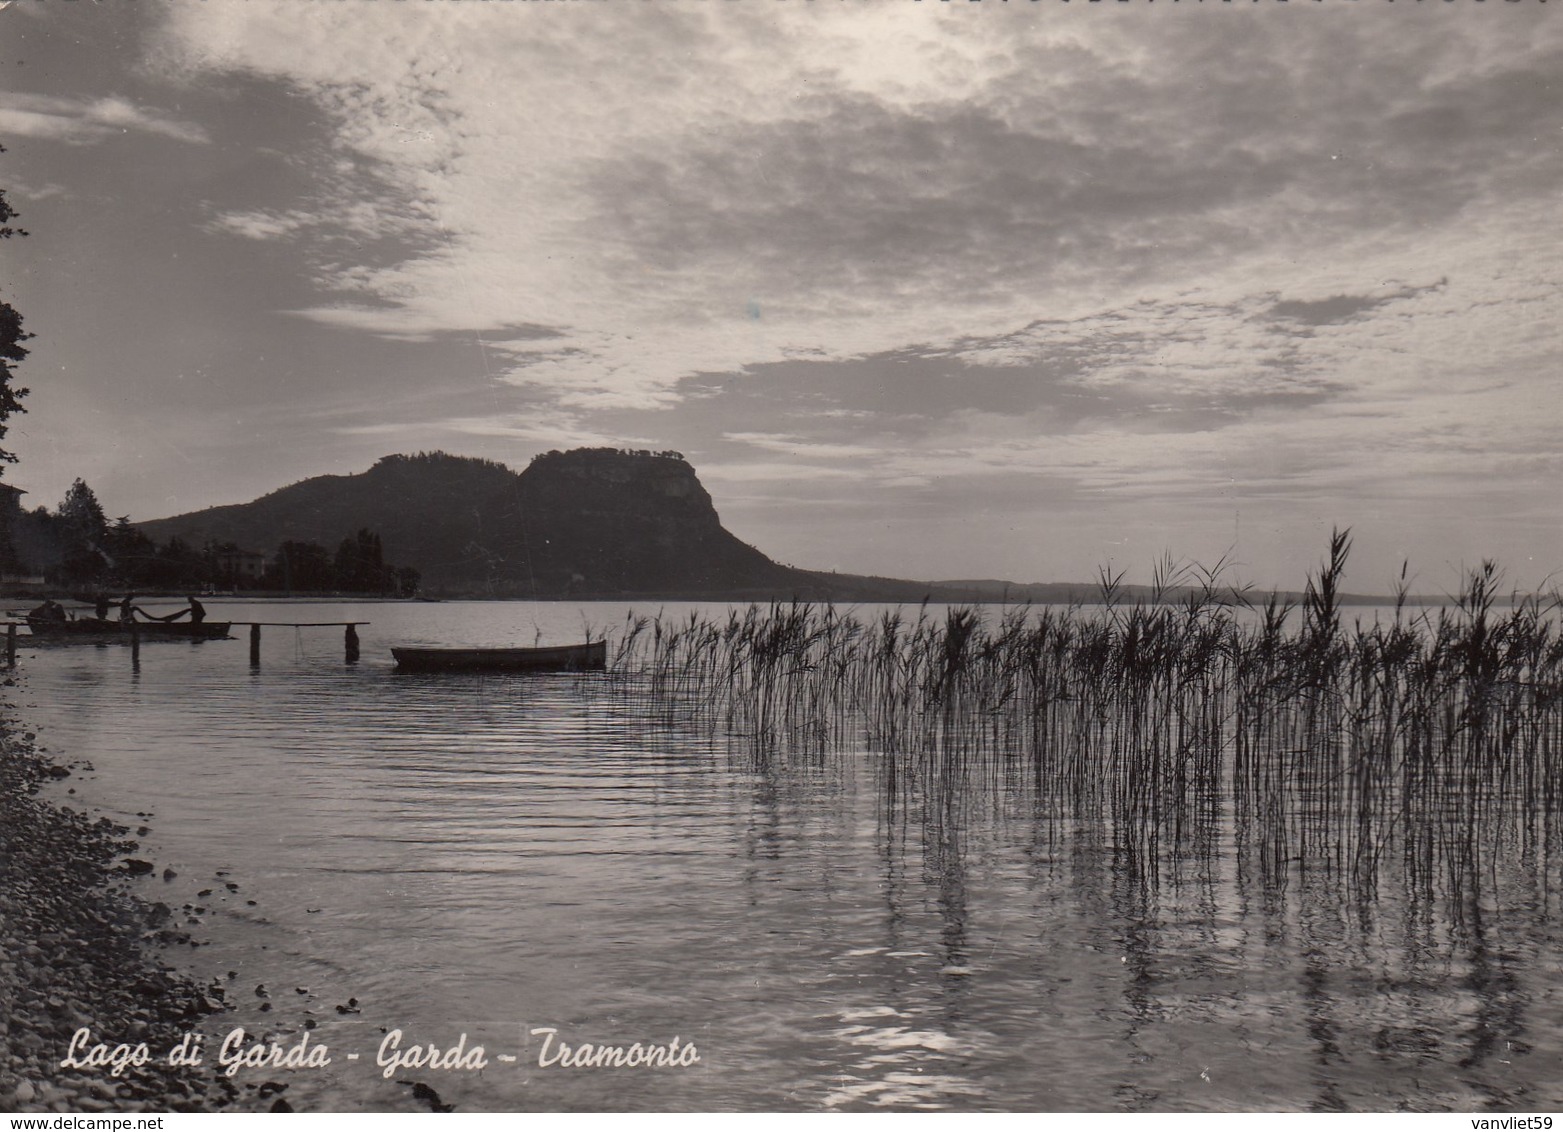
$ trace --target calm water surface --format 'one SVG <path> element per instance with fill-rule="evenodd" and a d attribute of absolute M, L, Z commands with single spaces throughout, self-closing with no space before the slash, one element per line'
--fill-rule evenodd
<path fill-rule="evenodd" d="M 248 605 L 211 601 L 212 620 L 367 621 L 360 664 L 344 665 L 340 629 L 265 630 L 262 664 L 250 667 L 246 641 L 145 643 L 137 669 L 124 646 L 23 647 L 19 712 L 55 756 L 93 764 L 60 798 L 150 829 L 140 854 L 180 875 L 141 882 L 146 898 L 203 909 L 188 927 L 207 947 L 177 950 L 177 961 L 228 986 L 241 1007 L 233 1023 L 292 1037 L 309 1017 L 334 1057 L 329 1070 L 242 1072 L 238 1081 L 286 1080 L 297 1109 L 421 1108 L 405 1083 L 424 1081 L 461 1109 L 914 1109 L 1067 1110 L 1559 1108 L 1563 1023 L 1559 940 L 1545 888 L 1519 862 L 1462 918 L 1383 886 L 1375 899 L 1347 898 L 1333 878 L 1292 866 L 1282 882 L 1258 886 L 1225 846 L 1147 883 L 1093 830 L 1002 792 L 946 816 L 884 801 L 871 752 L 842 751 L 825 760 L 778 760 L 650 719 L 605 676 L 412 676 L 393 673 L 390 644 L 560 644 L 621 626 L 628 606 L 506 603 Z M 573 1043 L 696 1043 L 698 1065 L 664 1069 L 538 1067 L 542 1026 Z M 481 1074 L 408 1069 L 387 1082 L 374 1062 L 384 1028 L 417 1042 L 484 1044 L 491 1063 Z"/>

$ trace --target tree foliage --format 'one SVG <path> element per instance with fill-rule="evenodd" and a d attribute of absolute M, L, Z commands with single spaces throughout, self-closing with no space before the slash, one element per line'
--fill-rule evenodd
<path fill-rule="evenodd" d="M 339 587 L 350 592 L 373 593 L 387 593 L 395 589 L 394 571 L 385 564 L 380 535 L 367 529 L 360 529 L 355 535 L 343 540 L 338 549 L 335 559 L 335 569 Z"/>
<path fill-rule="evenodd" d="M 287 541 L 282 544 L 261 580 L 262 588 L 294 592 L 374 594 L 384 596 L 414 596 L 418 591 L 421 579 L 419 571 L 410 567 L 396 568 L 384 561 L 381 538 L 376 532 L 361 528 L 357 533 L 341 542 L 334 556 L 325 547 L 313 542 Z"/>
<path fill-rule="evenodd" d="M 288 540 L 280 546 L 263 582 L 269 588 L 287 591 L 326 592 L 335 588 L 335 575 L 329 551 L 318 543 Z"/>
<path fill-rule="evenodd" d="M 55 513 L 68 531 L 86 542 L 97 544 L 102 542 L 109 526 L 105 513 L 93 490 L 82 479 L 76 478 Z"/>
<path fill-rule="evenodd" d="M 84 593 L 121 589 L 148 591 L 260 590 L 410 597 L 418 594 L 421 574 L 411 567 L 396 568 L 385 561 L 380 534 L 366 528 L 343 540 L 334 555 L 316 542 L 284 541 L 259 577 L 240 566 L 247 553 L 233 542 L 209 542 L 198 550 L 176 537 L 159 546 L 124 517 L 109 520 L 93 489 L 78 478 L 54 511 L 42 507 L 20 516 L 29 550 L 29 568 L 41 571 L 49 582 Z"/>
<path fill-rule="evenodd" d="M 116 565 L 109 551 L 109 525 L 102 507 L 93 491 L 82 479 L 77 478 L 54 513 L 56 533 L 60 548 L 61 559 L 57 572 L 62 581 L 72 584 L 90 584 L 102 582 Z"/>
<path fill-rule="evenodd" d="M 29 391 L 13 383 L 14 367 L 26 358 L 28 350 L 21 344 L 32 336 L 23 330 L 21 314 L 11 305 L 0 297 L 0 441 L 4 438 L 8 429 L 8 421 L 12 414 L 24 411 L 20 401 Z M 3 189 L 0 189 L 0 239 L 27 235 L 24 230 L 12 226 L 11 222 L 17 215 L 8 202 Z M 16 462 L 15 454 L 0 448 L 0 462 Z M 0 145 L 0 153 L 4 153 L 4 147 Z"/>

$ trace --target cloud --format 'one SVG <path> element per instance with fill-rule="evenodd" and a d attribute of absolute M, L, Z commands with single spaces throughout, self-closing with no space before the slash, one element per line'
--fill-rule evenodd
<path fill-rule="evenodd" d="M 765 451 L 785 453 L 813 458 L 842 459 L 879 456 L 882 452 L 876 446 L 822 443 L 793 436 L 759 433 L 726 433 L 724 439 L 740 442 Z"/>
<path fill-rule="evenodd" d="M 597 431 L 584 427 L 579 419 L 557 411 L 543 410 L 525 415 L 454 416 L 413 421 L 335 426 L 330 431 L 339 436 L 373 436 L 394 439 L 406 445 L 426 446 L 430 436 L 476 438 L 496 438 L 529 442 L 541 448 L 610 447 L 644 447 L 654 442 L 650 438 Z"/>
<path fill-rule="evenodd" d="M 7 194 L 18 200 L 42 201 L 57 197 L 67 197 L 71 195 L 70 190 L 63 185 L 52 181 L 35 183 L 11 176 L 7 189 Z"/>
<path fill-rule="evenodd" d="M 1310 300 L 1291 299 L 1278 301 L 1271 307 L 1271 315 L 1291 320 L 1304 325 L 1319 325 L 1342 322 L 1357 318 L 1396 300 L 1411 297 L 1423 290 L 1438 289 L 1448 284 L 1446 278 L 1426 288 L 1400 288 L 1387 294 L 1371 295 L 1335 295 L 1324 299 Z"/>
<path fill-rule="evenodd" d="M 313 182 L 297 199 L 212 208 L 212 235 L 290 245 L 309 257 L 317 298 L 294 313 L 349 333 L 420 343 L 482 327 L 485 372 L 540 415 L 522 420 L 502 398 L 494 412 L 436 416 L 434 429 L 552 444 L 646 438 L 643 447 L 677 446 L 760 500 L 808 480 L 816 497 L 868 483 L 908 509 L 942 501 L 964 515 L 1109 500 L 1126 515 L 1243 497 L 1322 507 L 1352 497 L 1476 500 L 1507 476 L 1536 484 L 1548 473 L 1562 252 L 1550 237 L 1563 170 L 1563 30 L 1541 10 L 1504 9 L 1505 20 L 1381 4 L 1336 20 L 1326 6 L 1183 6 L 1160 18 L 1090 6 L 856 6 L 303 6 L 172 7 L 163 47 L 182 74 L 279 82 L 315 107 L 330 130 L 296 161 Z"/>
<path fill-rule="evenodd" d="M 572 329 L 578 355 L 517 358 L 515 380 L 554 387 L 574 405 L 665 406 L 688 374 L 777 361 L 809 348 L 840 358 L 1029 321 L 1045 308 L 1076 315 L 1138 289 L 1315 253 L 1354 241 L 1417 241 L 1502 193 L 1540 194 L 1557 165 L 1533 141 L 1563 126 L 1563 102 L 1548 95 L 1560 56 L 1557 35 L 1535 21 L 1398 24 L 1374 14 L 1346 25 L 1303 15 L 1219 23 L 1198 14 L 1167 25 L 1085 20 L 958 19 L 911 10 L 799 19 L 737 10 L 602 10 L 541 20 L 526 13 L 443 15 L 237 7 L 174 13 L 175 40 L 187 65 L 281 77 L 307 92 L 336 123 L 336 150 L 366 164 L 406 210 L 397 234 L 423 233 L 424 243 L 398 262 L 324 281 L 377 298 L 383 328 L 402 332 L 519 320 Z M 252 238 L 367 226 L 348 209 L 341 216 L 239 213 L 218 222 Z"/>
<path fill-rule="evenodd" d="M 415 215 L 382 199 L 353 199 L 337 194 L 335 202 L 330 208 L 315 212 L 299 209 L 283 211 L 261 209 L 227 212 L 216 215 L 207 225 L 210 230 L 227 232 L 247 238 L 266 240 L 299 236 L 351 239 L 361 247 L 363 242 L 416 236 L 423 231 L 428 216 Z M 348 276 L 344 269 L 337 282 Z"/>
<path fill-rule="evenodd" d="M 0 133 L 60 141 L 70 144 L 89 144 L 131 131 L 165 137 L 193 144 L 206 144 L 210 139 L 201 127 L 165 116 L 118 97 L 92 99 L 68 98 L 12 92 L 0 92 Z"/>
<path fill-rule="evenodd" d="M 214 218 L 208 225 L 210 230 L 224 232 L 254 240 L 270 240 L 292 236 L 311 226 L 311 218 L 298 212 L 281 213 L 263 210 L 224 213 Z"/>

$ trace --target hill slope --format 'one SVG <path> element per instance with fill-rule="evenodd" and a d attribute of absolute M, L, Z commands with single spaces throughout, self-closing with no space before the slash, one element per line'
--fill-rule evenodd
<path fill-rule="evenodd" d="M 779 565 L 726 531 L 693 468 L 679 456 L 586 449 L 540 456 L 521 474 L 497 463 L 440 453 L 386 457 L 360 475 L 313 477 L 253 501 L 137 524 L 144 533 L 160 543 L 176 536 L 196 546 L 217 540 L 271 555 L 284 540 L 314 541 L 330 549 L 362 526 L 379 532 L 387 561 L 421 571 L 426 592 L 525 597 L 648 595 L 778 595 L 809 584 L 804 574 Z"/>

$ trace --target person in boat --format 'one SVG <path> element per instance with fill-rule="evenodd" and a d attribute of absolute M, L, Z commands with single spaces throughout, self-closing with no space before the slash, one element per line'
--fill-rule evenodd
<path fill-rule="evenodd" d="M 188 613 L 192 624 L 200 624 L 205 621 L 206 613 L 203 605 L 192 595 L 187 595 L 186 599 L 189 603 Z"/>
<path fill-rule="evenodd" d="M 106 594 L 101 593 L 97 595 L 94 607 L 94 614 L 96 619 L 100 621 L 108 621 L 111 603 Z"/>
<path fill-rule="evenodd" d="M 119 620 L 122 625 L 134 624 L 136 612 L 141 612 L 145 617 L 145 612 L 134 605 L 135 595 L 128 592 L 119 605 Z"/>
<path fill-rule="evenodd" d="M 69 620 L 66 611 L 60 604 L 52 599 L 47 599 L 42 605 L 30 611 L 27 615 L 29 621 L 35 620 L 53 622 L 63 622 Z"/>

